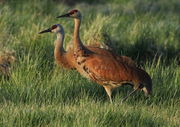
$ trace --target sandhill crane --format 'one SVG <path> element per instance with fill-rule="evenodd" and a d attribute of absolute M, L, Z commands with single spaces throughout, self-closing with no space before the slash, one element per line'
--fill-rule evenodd
<path fill-rule="evenodd" d="M 67 50 L 66 52 L 63 46 L 64 39 L 65 33 L 64 35 L 64 30 L 63 26 L 59 24 L 54 24 L 56 25 L 52 25 L 52 27 L 47 29 L 40 32 L 38 33 L 41 34 L 49 32 L 52 32 L 56 34 L 57 38 L 54 43 L 55 46 L 54 51 L 54 55 L 56 63 L 61 66 L 68 69 L 76 69 L 77 65 L 78 66 L 75 60 L 73 50 L 72 48 L 69 48 L 68 52 Z M 88 49 L 93 51 L 99 54 L 103 54 L 107 56 L 112 56 L 112 53 L 109 52 L 96 46 L 96 47 L 91 46 L 87 46 Z M 128 57 L 126 58 L 125 56 L 121 56 L 121 57 L 118 58 L 121 59 L 128 59 Z M 129 63 L 133 60 L 129 59 L 130 62 Z"/>
<path fill-rule="evenodd" d="M 74 34 L 74 38 L 73 42 L 74 48 L 74 56 L 76 61 L 78 65 L 77 69 L 79 73 L 87 78 L 88 78 L 103 86 L 105 89 L 110 99 L 110 102 L 112 102 L 111 96 L 112 92 L 113 89 L 118 87 L 125 83 L 130 83 L 134 88 L 134 89 L 128 96 L 138 90 L 143 90 L 145 94 L 146 95 L 147 95 L 151 94 L 152 90 L 152 81 L 148 73 L 141 69 L 137 67 L 131 65 L 131 63 L 129 64 L 120 59 L 119 60 L 114 57 L 98 54 L 89 49 L 85 46 L 83 44 L 81 41 L 79 34 L 80 25 L 81 21 L 81 15 L 80 11 L 76 10 L 73 10 L 68 13 L 57 17 L 58 18 L 65 17 L 69 17 L 73 18 L 75 23 Z"/>
<path fill-rule="evenodd" d="M 64 38 L 64 30 L 62 26 L 63 25 L 57 24 L 54 25 L 50 28 L 42 31 L 38 33 L 40 34 L 48 32 L 52 32 L 56 34 L 57 38 L 54 42 L 55 47 L 54 50 L 54 57 L 57 64 L 63 66 L 64 68 L 71 69 L 75 69 L 75 60 L 73 58 L 73 50 L 69 50 L 66 52 L 63 46 Z"/>

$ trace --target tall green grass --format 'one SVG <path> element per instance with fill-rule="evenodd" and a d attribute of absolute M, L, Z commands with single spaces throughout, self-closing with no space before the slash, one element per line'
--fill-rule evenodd
<path fill-rule="evenodd" d="M 0 126 L 4 127 L 15 126 L 56 126 L 62 127 L 77 126 L 97 127 L 112 126 L 148 126 L 152 127 L 157 126 L 178 127 L 180 123 L 180 68 L 178 64 L 180 55 L 180 31 L 179 0 L 168 1 L 140 0 L 136 1 L 128 0 L 109 0 L 105 2 L 99 1 L 99 4 L 87 1 L 76 3 L 70 6 L 66 2 L 62 3 L 58 1 L 38 0 L 27 1 L 17 0 L 9 0 L 0 3 L 0 46 L 1 50 L 15 50 L 18 61 L 13 66 L 12 75 L 9 80 L 1 78 L 0 81 Z M 66 45 L 70 43 L 72 39 L 73 27 L 73 21 L 69 19 L 56 19 L 55 17 L 66 12 L 71 8 L 76 8 L 80 9 L 83 15 L 83 19 L 81 29 L 81 37 L 83 42 L 87 44 L 91 44 L 95 41 L 107 43 L 111 42 L 111 46 L 115 49 L 117 53 L 131 57 L 134 60 L 151 75 L 153 82 L 153 97 L 146 99 L 142 92 L 138 92 L 123 103 L 119 103 L 132 89 L 127 86 L 121 87 L 114 91 L 113 100 L 113 104 L 110 104 L 107 95 L 102 87 L 82 77 L 75 71 L 69 71 L 57 66 L 54 62 L 53 53 L 53 42 L 56 35 L 50 34 L 39 35 L 38 32 L 47 28 L 54 24 L 60 23 L 64 26 L 66 35 L 65 40 Z"/>

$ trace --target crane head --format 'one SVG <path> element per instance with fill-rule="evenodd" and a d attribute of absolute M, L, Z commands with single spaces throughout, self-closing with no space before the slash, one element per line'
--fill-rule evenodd
<path fill-rule="evenodd" d="M 75 9 L 72 10 L 67 13 L 57 17 L 55 18 L 60 18 L 67 17 L 76 18 L 80 19 L 81 18 L 81 14 L 79 10 Z"/>
<path fill-rule="evenodd" d="M 47 29 L 40 32 L 38 33 L 40 34 L 49 32 L 56 33 L 60 32 L 60 33 L 64 34 L 64 30 L 62 26 L 63 25 L 57 24 L 53 25 L 52 26 L 52 27 Z"/>

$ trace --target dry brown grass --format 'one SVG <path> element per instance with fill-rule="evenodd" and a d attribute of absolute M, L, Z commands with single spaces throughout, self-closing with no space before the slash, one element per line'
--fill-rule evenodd
<path fill-rule="evenodd" d="M 11 65 L 16 61 L 15 52 L 13 51 L 4 51 L 0 53 L 0 76 L 2 76 L 9 77 L 10 75 L 11 69 Z"/>

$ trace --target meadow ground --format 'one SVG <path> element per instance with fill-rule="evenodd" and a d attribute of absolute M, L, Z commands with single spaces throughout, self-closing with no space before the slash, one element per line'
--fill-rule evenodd
<path fill-rule="evenodd" d="M 180 126 L 180 57 L 180 2 L 177 0 L 139 0 L 135 1 L 131 0 L 107 0 L 106 2 L 91 0 L 84 1 L 80 0 L 76 3 L 69 0 L 63 3 L 57 0 L 53 1 L 43 0 L 31 0 L 27 1 L 19 0 L 0 0 L 0 51 L 13 50 L 16 52 L 17 62 L 13 66 L 12 75 L 9 81 L 0 76 L 0 127 L 22 126 L 23 127 L 31 126 L 62 127 L 70 127 L 74 126 L 81 127 L 98 127 L 121 126 L 125 127 L 146 126 L 152 127 L 159 126 L 176 127 Z M 139 92 L 133 96 L 128 98 L 126 102 L 120 103 L 122 98 L 126 96 L 132 89 L 128 86 L 121 87 L 114 91 L 113 100 L 113 104 L 110 104 L 107 95 L 102 87 L 82 77 L 75 71 L 70 71 L 62 69 L 54 64 L 53 51 L 53 42 L 56 35 L 50 34 L 39 35 L 38 32 L 47 28 L 54 24 L 60 23 L 64 26 L 66 35 L 65 40 L 66 44 L 72 40 L 73 25 L 73 21 L 69 19 L 56 19 L 55 17 L 66 12 L 72 8 L 76 8 L 80 9 L 83 15 L 83 19 L 81 29 L 81 37 L 84 43 L 89 44 L 95 41 L 104 42 L 111 42 L 112 47 L 116 50 L 117 53 L 131 57 L 136 63 L 147 71 L 151 75 L 153 82 L 153 96 L 148 99 L 144 97 L 143 93 Z"/>

